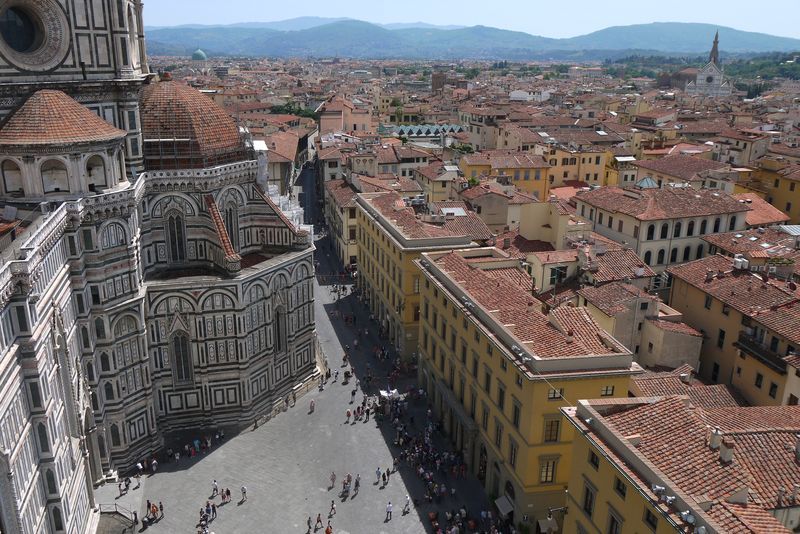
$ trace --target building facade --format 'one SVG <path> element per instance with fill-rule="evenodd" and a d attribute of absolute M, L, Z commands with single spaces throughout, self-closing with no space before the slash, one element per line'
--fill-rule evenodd
<path fill-rule="evenodd" d="M 14 230 L 3 241 L 0 275 L 0 532 L 12 534 L 42 532 L 93 532 L 98 518 L 93 487 L 159 451 L 172 431 L 191 428 L 238 428 L 267 411 L 314 371 L 313 248 L 310 233 L 289 220 L 263 189 L 267 179 L 232 119 L 204 95 L 172 81 L 155 82 L 147 72 L 139 1 L 22 0 L 0 5 L 0 90 L 4 119 L 0 127 L 1 204 Z"/>
<path fill-rule="evenodd" d="M 516 524 L 547 519 L 549 509 L 563 507 L 573 459 L 571 455 L 573 432 L 564 422 L 559 411 L 573 399 L 626 396 L 630 377 L 642 371 L 628 350 L 596 324 L 584 309 L 565 306 L 544 314 L 541 303 L 519 282 L 529 278 L 516 259 L 495 248 L 479 248 L 423 254 L 416 262 L 424 278 L 421 289 L 420 352 L 419 379 L 435 412 L 443 423 L 443 430 L 494 500 L 498 510 Z"/>

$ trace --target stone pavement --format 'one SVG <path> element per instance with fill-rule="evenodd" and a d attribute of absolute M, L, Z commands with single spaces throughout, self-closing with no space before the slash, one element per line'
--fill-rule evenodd
<path fill-rule="evenodd" d="M 273 532 L 277 533 L 306 532 L 306 518 L 321 514 L 326 525 L 331 501 L 336 501 L 336 514 L 330 519 L 336 533 L 417 533 L 429 531 L 427 511 L 436 509 L 442 512 L 465 504 L 473 516 L 487 505 L 482 488 L 475 478 L 457 481 L 457 500 L 440 505 L 424 505 L 405 516 L 401 513 L 406 494 L 422 499 L 423 486 L 411 470 L 403 466 L 384 489 L 375 483 L 375 470 L 389 468 L 399 449 L 391 443 L 395 433 L 388 423 L 377 424 L 371 417 L 370 422 L 344 423 L 354 382 L 343 386 L 341 375 L 338 382 L 330 380 L 322 393 L 315 389 L 297 400 L 297 405 L 255 430 L 248 429 L 214 447 L 206 454 L 194 459 L 182 459 L 180 464 L 162 464 L 156 474 L 143 479 L 142 487 L 119 499 L 116 484 L 98 489 L 97 503 L 114 502 L 138 511 L 140 519 L 144 514 L 144 500 L 163 501 L 166 516 L 146 530 L 154 533 L 195 532 L 200 508 L 210 499 L 213 479 L 217 480 L 219 488 L 231 488 L 232 502 L 221 506 L 219 497 L 210 500 L 218 505 L 218 518 L 211 523 L 210 531 L 218 533 Z M 317 283 L 315 303 L 318 337 L 332 369 L 339 368 L 344 344 L 352 344 L 356 333 L 331 311 L 356 314 L 358 327 L 371 329 L 369 339 L 362 339 L 360 350 L 351 350 L 351 359 L 357 376 L 363 373 L 368 361 L 376 377 L 386 376 L 386 363 L 376 361 L 370 349 L 380 342 L 375 333 L 376 325 L 369 323 L 367 313 L 353 295 L 345 297 L 337 305 L 330 289 Z M 325 239 L 318 242 L 319 280 L 330 281 L 331 266 Z M 348 473 L 362 475 L 361 492 L 340 498 L 341 480 Z M 412 407 L 417 423 L 424 421 L 425 404 L 419 401 Z M 395 506 L 392 521 L 385 522 L 385 510 L 388 500 Z M 337 474 L 336 488 L 329 489 L 329 475 L 332 470 Z M 247 487 L 248 501 L 240 503 L 242 485 Z M 317 405 L 314 413 L 309 413 L 309 402 L 313 399 Z M 413 378 L 407 378 L 401 386 L 412 383 Z M 386 387 L 379 379 L 377 386 Z"/>

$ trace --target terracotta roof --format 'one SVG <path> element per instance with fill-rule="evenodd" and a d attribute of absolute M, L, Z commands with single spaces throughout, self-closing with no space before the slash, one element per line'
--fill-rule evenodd
<path fill-rule="evenodd" d="M 325 187 L 328 192 L 334 199 L 336 206 L 343 208 L 355 207 L 356 205 L 355 198 L 356 200 L 357 191 L 348 183 L 344 180 L 331 180 L 325 183 Z"/>
<path fill-rule="evenodd" d="M 670 267 L 667 271 L 674 277 L 684 281 L 751 318 L 796 344 L 800 343 L 800 294 L 786 286 L 784 282 L 779 282 L 772 279 L 765 281 L 758 275 L 748 270 L 733 269 L 733 259 L 720 254 Z"/>
<path fill-rule="evenodd" d="M 777 228 L 760 228 L 736 232 L 728 232 L 720 234 L 711 234 L 703 236 L 703 240 L 718 248 L 722 252 L 727 255 L 743 254 L 750 257 L 781 258 L 795 261 L 794 272 L 795 276 L 800 277 L 800 251 L 795 246 L 795 237 Z"/>
<path fill-rule="evenodd" d="M 751 208 L 751 211 L 746 214 L 746 223 L 748 227 L 773 225 L 787 222 L 791 218 L 786 214 L 762 198 L 751 193 L 732 194 L 733 198 L 745 204 Z"/>
<path fill-rule="evenodd" d="M 647 397 L 674 395 L 688 395 L 693 405 L 702 408 L 712 408 L 746 406 L 747 402 L 743 398 L 734 388 L 725 384 L 707 384 L 693 376 L 693 370 L 690 366 L 688 370 L 682 369 L 683 373 L 677 373 L 673 371 L 648 373 L 632 377 L 630 386 L 631 392 L 634 396 Z M 687 381 L 682 380 L 680 374 L 688 374 Z"/>
<path fill-rule="evenodd" d="M 128 133 L 111 125 L 61 91 L 51 90 L 40 90 L 28 98 L 25 103 L 10 115 L 0 127 L 0 146 L 49 146 L 85 143 L 106 142 L 124 138 Z"/>
<path fill-rule="evenodd" d="M 612 282 L 598 287 L 592 286 L 588 286 L 579 290 L 578 294 L 595 306 L 608 316 L 614 316 L 629 309 L 631 303 L 637 299 L 649 299 L 653 301 L 651 304 L 657 306 L 658 299 L 650 295 L 644 290 L 630 284 L 618 282 Z"/>
<path fill-rule="evenodd" d="M 492 316 L 509 330 L 533 353 L 542 358 L 553 358 L 571 356 L 607 355 L 626 352 L 624 348 L 615 343 L 584 309 L 565 307 L 553 310 L 549 317 L 541 312 L 541 302 L 531 296 L 530 291 L 515 284 L 509 284 L 507 280 L 492 276 L 456 252 L 451 252 L 436 259 L 436 263 L 481 306 L 492 312 Z"/>
<path fill-rule="evenodd" d="M 726 164 L 708 159 L 679 154 L 657 159 L 649 160 L 640 160 L 632 163 L 634 166 L 689 181 L 700 172 L 723 168 L 727 166 Z"/>
<path fill-rule="evenodd" d="M 549 242 L 538 240 L 530 240 L 520 235 L 519 230 L 513 230 L 504 233 L 497 236 L 495 241 L 497 247 L 501 249 L 512 257 L 526 258 L 528 254 L 539 252 L 554 251 L 553 247 Z M 506 240 L 508 240 L 508 246 L 506 247 Z"/>
<path fill-rule="evenodd" d="M 164 81 L 144 86 L 141 98 L 141 112 L 142 130 L 145 143 L 145 159 L 147 169 L 200 168 L 231 163 L 246 159 L 244 146 L 236 123 L 223 109 L 202 93 L 184 84 L 173 81 Z"/>
<path fill-rule="evenodd" d="M 231 243 L 228 233 L 217 205 L 212 195 L 209 194 L 204 195 L 204 200 L 214 224 L 217 235 L 219 240 L 219 244 L 223 250 L 226 259 L 238 257 L 238 256 Z"/>
<path fill-rule="evenodd" d="M 577 192 L 577 200 L 613 213 L 621 213 L 642 220 L 659 220 L 706 216 L 749 211 L 750 207 L 739 202 L 726 193 L 702 189 L 687 188 L 641 189 L 636 188 L 602 187 L 594 190 Z"/>
<path fill-rule="evenodd" d="M 595 247 L 586 247 L 588 256 L 591 262 L 589 271 L 595 280 L 600 283 L 622 280 L 626 278 L 648 278 L 656 276 L 655 272 L 643 262 L 633 249 L 611 249 L 599 254 Z"/>

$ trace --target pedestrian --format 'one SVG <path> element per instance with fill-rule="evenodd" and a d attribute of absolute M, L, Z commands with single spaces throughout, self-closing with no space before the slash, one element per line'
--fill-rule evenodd
<path fill-rule="evenodd" d="M 332 471 L 330 477 L 330 488 L 336 487 L 335 486 L 336 476 L 335 472 Z"/>
<path fill-rule="evenodd" d="M 157 469 L 158 463 L 156 459 L 153 459 L 151 463 L 152 472 L 155 473 Z"/>
<path fill-rule="evenodd" d="M 379 482 L 380 482 L 382 473 L 380 468 L 378 467 L 376 470 L 376 475 L 377 479 L 376 483 Z"/>
<path fill-rule="evenodd" d="M 391 501 L 389 501 L 386 507 L 386 521 L 390 521 L 392 518 L 392 513 L 393 507 Z"/>
<path fill-rule="evenodd" d="M 212 483 L 212 497 L 215 496 L 219 494 L 218 485 L 217 481 L 214 479 Z"/>
<path fill-rule="evenodd" d="M 212 519 L 215 519 L 217 516 L 217 508 L 215 503 L 212 503 L 211 506 L 211 515 Z"/>
<path fill-rule="evenodd" d="M 138 473 L 141 474 L 143 471 L 143 467 L 141 462 L 137 462 L 136 466 L 137 468 Z"/>
<path fill-rule="evenodd" d="M 321 517 L 321 514 L 318 513 L 318 515 L 316 519 L 316 524 L 315 522 L 314 530 L 316 531 L 318 528 L 323 526 L 323 521 Z"/>
<path fill-rule="evenodd" d="M 333 534 L 333 529 L 330 523 L 330 519 L 325 529 L 325 534 Z"/>
<path fill-rule="evenodd" d="M 151 508 L 151 514 L 153 518 L 153 519 L 157 519 L 159 516 L 159 510 L 158 506 L 154 503 L 152 503 Z"/>
<path fill-rule="evenodd" d="M 151 505 L 151 501 L 148 499 L 146 502 L 146 513 L 145 518 L 148 518 L 150 514 Z"/>
<path fill-rule="evenodd" d="M 331 517 L 336 514 L 336 509 L 335 502 L 333 499 L 331 502 L 331 506 L 328 517 Z"/>
<path fill-rule="evenodd" d="M 231 492 L 229 488 L 227 489 L 226 490 L 226 494 L 227 502 L 230 502 L 231 500 Z"/>
<path fill-rule="evenodd" d="M 119 495 L 121 498 L 123 494 L 123 483 L 121 480 L 118 485 Z"/>
<path fill-rule="evenodd" d="M 295 406 L 296 404 L 296 392 L 292 392 L 292 405 Z"/>
<path fill-rule="evenodd" d="M 158 506 L 160 514 L 160 518 L 163 518 L 164 516 L 164 509 L 163 504 L 160 500 Z"/>
<path fill-rule="evenodd" d="M 386 473 L 386 477 L 387 481 L 389 480 L 391 472 L 391 469 L 389 468 L 387 468 Z"/>
<path fill-rule="evenodd" d="M 309 413 L 313 413 L 315 409 L 315 401 L 312 399 L 310 402 L 309 409 Z"/>
<path fill-rule="evenodd" d="M 244 485 L 241 487 L 242 501 L 243 502 L 247 500 L 247 490 L 245 486 Z"/>
<path fill-rule="evenodd" d="M 384 487 L 387 483 L 387 478 L 385 473 L 381 473 L 381 477 L 383 485 Z"/>
<path fill-rule="evenodd" d="M 308 516 L 307 523 L 307 531 L 309 534 L 312 530 L 312 521 L 311 516 Z"/>
<path fill-rule="evenodd" d="M 356 389 L 353 389 L 351 392 L 351 399 L 350 404 L 353 404 L 354 402 L 355 397 L 356 393 Z"/>
<path fill-rule="evenodd" d="M 407 514 L 410 510 L 410 498 L 408 494 L 407 493 L 405 504 L 403 510 L 403 515 Z"/>
<path fill-rule="evenodd" d="M 346 423 L 348 423 L 349 425 L 351 415 L 351 411 L 349 408 L 346 412 Z"/>
<path fill-rule="evenodd" d="M 359 491 L 360 485 L 360 474 L 357 474 L 354 484 L 354 489 L 356 493 Z"/>

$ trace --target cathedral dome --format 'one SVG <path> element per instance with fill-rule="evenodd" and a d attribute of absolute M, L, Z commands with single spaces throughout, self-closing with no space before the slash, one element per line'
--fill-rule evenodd
<path fill-rule="evenodd" d="M 199 61 L 206 61 L 208 58 L 207 54 L 201 49 L 198 48 L 197 50 L 193 52 L 192 56 L 192 60 Z"/>
<path fill-rule="evenodd" d="M 184 169 L 204 168 L 227 164 L 247 159 L 244 142 L 233 118 L 212 100 L 195 89 L 167 78 L 163 81 L 145 86 L 141 99 L 141 118 L 144 141 L 145 170 Z"/>
<path fill-rule="evenodd" d="M 109 142 L 122 140 L 128 133 L 116 128 L 64 93 L 56 90 L 40 90 L 32 95 L 28 100 L 7 119 L 0 129 L 0 147 L 50 147 Z"/>

